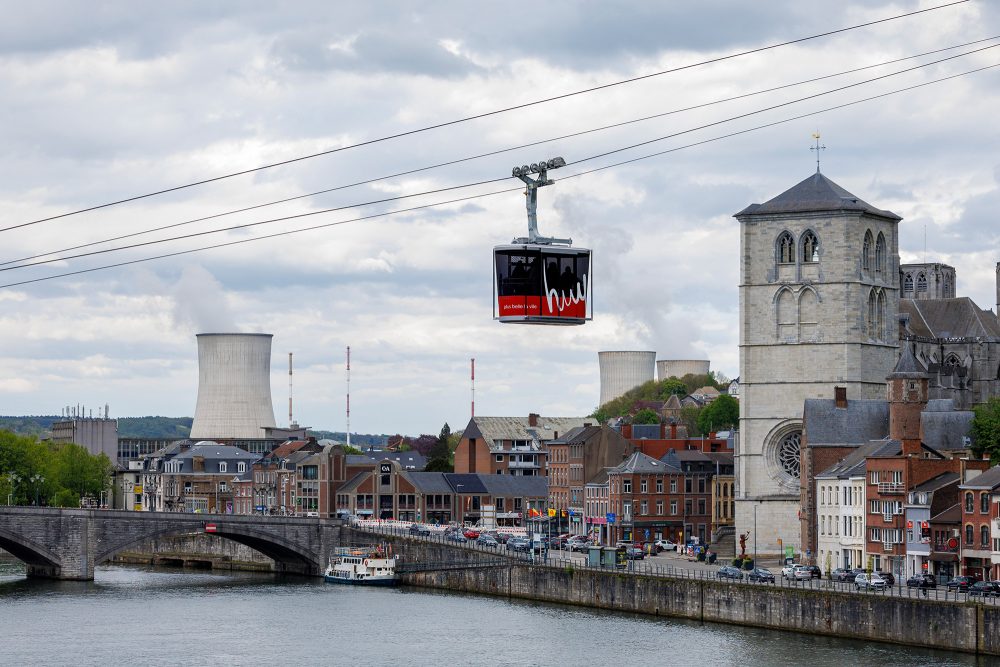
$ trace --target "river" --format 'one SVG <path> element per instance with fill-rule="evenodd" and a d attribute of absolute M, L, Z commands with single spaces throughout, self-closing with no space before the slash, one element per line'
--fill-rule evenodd
<path fill-rule="evenodd" d="M 741 667 L 805 665 L 812 667 L 855 665 L 999 665 L 1000 661 L 947 652 L 617 613 L 573 607 L 453 594 L 414 588 L 374 589 L 326 584 L 320 580 L 276 577 L 268 574 L 199 572 L 114 566 L 98 568 L 93 582 L 60 582 L 26 579 L 19 565 L 0 563 L 0 665 L 348 665 L 553 665 L 573 667 L 607 665 L 737 665 Z"/>

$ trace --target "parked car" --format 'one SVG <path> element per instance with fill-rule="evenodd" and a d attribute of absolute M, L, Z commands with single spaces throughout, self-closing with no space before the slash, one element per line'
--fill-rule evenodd
<path fill-rule="evenodd" d="M 430 536 L 430 530 L 423 526 L 416 524 L 412 524 L 409 529 L 409 534 L 417 536 Z"/>
<path fill-rule="evenodd" d="M 640 545 L 646 554 L 653 555 L 660 553 L 663 549 L 661 547 L 657 546 L 655 542 L 645 542 Z"/>
<path fill-rule="evenodd" d="M 631 560 L 643 560 L 646 554 L 644 550 L 640 547 L 636 546 L 631 547 L 627 548 L 626 553 L 627 558 Z"/>
<path fill-rule="evenodd" d="M 784 566 L 781 570 L 781 574 L 782 578 L 790 579 L 793 578 L 794 569 L 801 566 L 798 564 L 789 564 Z"/>
<path fill-rule="evenodd" d="M 797 581 L 810 581 L 813 577 L 813 573 L 809 570 L 809 566 L 801 565 L 797 565 L 793 570 L 791 578 Z"/>
<path fill-rule="evenodd" d="M 578 541 L 571 543 L 570 550 L 574 552 L 588 553 L 591 545 L 589 541 L 584 540 L 582 541 Z"/>
<path fill-rule="evenodd" d="M 822 578 L 822 571 L 820 567 L 816 565 L 807 565 L 803 567 L 810 573 L 810 578 L 817 579 Z"/>
<path fill-rule="evenodd" d="M 477 539 L 480 535 L 480 532 L 471 528 L 463 530 L 463 534 L 466 539 L 471 540 Z"/>
<path fill-rule="evenodd" d="M 507 533 L 499 532 L 495 535 L 495 539 L 502 544 L 506 544 L 507 542 L 514 535 Z"/>
<path fill-rule="evenodd" d="M 946 587 L 949 589 L 954 589 L 960 591 L 967 591 L 974 582 L 975 580 L 969 576 L 960 575 L 955 577 L 946 583 Z"/>
<path fill-rule="evenodd" d="M 530 548 L 530 543 L 528 539 L 523 537 L 511 537 L 506 543 L 507 550 L 518 552 L 528 552 Z"/>
<path fill-rule="evenodd" d="M 879 576 L 886 581 L 888 586 L 893 586 L 895 583 L 895 577 L 892 573 L 888 572 L 878 572 Z"/>
<path fill-rule="evenodd" d="M 843 568 L 835 568 L 830 574 L 830 579 L 834 581 L 849 581 L 850 570 Z"/>
<path fill-rule="evenodd" d="M 445 539 L 449 541 L 460 543 L 465 543 L 469 540 L 460 533 L 454 532 L 447 535 Z"/>
<path fill-rule="evenodd" d="M 476 539 L 476 543 L 481 546 L 492 548 L 499 548 L 499 543 L 493 536 L 486 534 L 480 534 L 480 536 Z"/>
<path fill-rule="evenodd" d="M 747 574 L 747 580 L 754 582 L 762 582 L 775 583 L 775 576 L 767 568 L 755 568 Z M 737 569 L 730 566 L 729 569 Z"/>
<path fill-rule="evenodd" d="M 717 577 L 721 579 L 725 579 L 738 580 L 742 581 L 743 577 L 743 572 L 734 566 L 722 566 L 717 573 Z"/>
<path fill-rule="evenodd" d="M 659 539 L 661 540 L 656 540 L 655 544 L 659 547 L 661 551 L 672 551 L 676 550 L 677 545 L 671 541 L 664 539 Z"/>
<path fill-rule="evenodd" d="M 856 589 L 862 590 L 884 590 L 887 586 L 887 582 L 876 573 L 868 574 L 863 573 L 856 576 L 855 583 L 854 581 Z"/>
<path fill-rule="evenodd" d="M 968 594 L 971 598 L 973 596 L 992 597 L 1000 596 L 1000 582 L 992 581 L 977 581 L 968 588 Z"/>
<path fill-rule="evenodd" d="M 907 587 L 928 588 L 936 588 L 937 584 L 936 578 L 930 574 L 915 574 L 907 579 L 906 582 Z"/>

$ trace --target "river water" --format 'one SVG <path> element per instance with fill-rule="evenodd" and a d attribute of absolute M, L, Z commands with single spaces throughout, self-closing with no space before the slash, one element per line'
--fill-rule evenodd
<path fill-rule="evenodd" d="M 0 665 L 286 665 L 556 665 L 561 666 L 646 665 L 832 666 L 857 665 L 994 665 L 1000 662 L 961 654 L 738 627 L 614 613 L 599 610 L 462 595 L 412 588 L 376 589 L 326 584 L 320 580 L 275 577 L 267 574 L 194 572 L 114 566 L 98 568 L 94 582 L 54 582 L 25 579 L 19 566 L 0 564 Z"/>

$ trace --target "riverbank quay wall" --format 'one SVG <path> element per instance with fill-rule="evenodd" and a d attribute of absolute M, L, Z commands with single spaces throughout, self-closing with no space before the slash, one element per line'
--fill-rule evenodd
<path fill-rule="evenodd" d="M 899 597 L 876 593 L 858 593 L 833 590 L 778 587 L 765 584 L 739 584 L 707 579 L 675 578 L 602 569 L 530 564 L 507 559 L 504 565 L 406 572 L 402 579 L 408 585 L 661 616 L 892 643 L 990 655 L 1000 655 L 1000 609 L 990 605 Z M 453 547 L 427 542 L 425 546 L 400 543 L 408 559 L 435 561 L 448 557 L 442 550 L 458 551 Z M 394 543 L 406 542 L 394 537 Z"/>

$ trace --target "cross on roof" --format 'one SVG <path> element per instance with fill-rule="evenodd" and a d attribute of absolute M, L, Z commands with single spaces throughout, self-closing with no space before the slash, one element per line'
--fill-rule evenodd
<path fill-rule="evenodd" d="M 820 151 L 826 149 L 826 146 L 820 144 L 820 134 L 818 130 L 811 134 L 817 144 L 809 149 L 816 151 L 816 155 L 817 173 L 820 173 Z"/>

